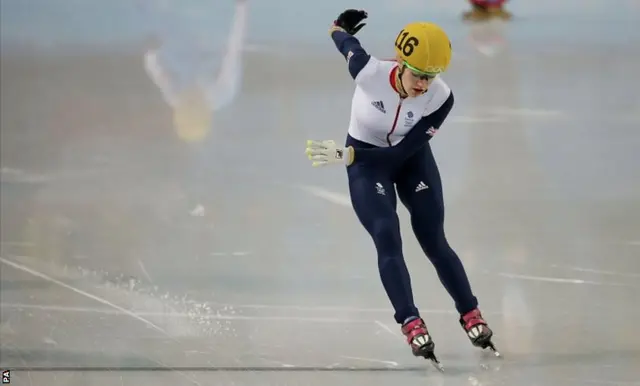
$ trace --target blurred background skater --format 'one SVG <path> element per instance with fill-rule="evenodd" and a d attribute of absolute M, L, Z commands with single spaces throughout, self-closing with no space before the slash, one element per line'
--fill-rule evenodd
<path fill-rule="evenodd" d="M 513 16 L 503 8 L 507 0 L 470 0 L 470 2 L 472 9 L 463 14 L 463 19 L 470 21 L 484 21 L 493 19 L 510 20 Z"/>
<path fill-rule="evenodd" d="M 179 29 L 166 28 L 168 36 L 163 38 L 154 37 L 144 57 L 145 70 L 162 93 L 164 99 L 173 111 L 173 124 L 179 138 L 188 143 L 202 142 L 212 129 L 213 113 L 230 105 L 239 94 L 242 78 L 242 53 L 244 48 L 247 25 L 247 0 L 236 0 L 235 12 L 228 35 L 224 55 L 213 55 L 211 47 L 196 34 L 188 32 L 181 37 Z"/>
<path fill-rule="evenodd" d="M 212 11 L 196 9 L 186 15 L 176 16 L 177 11 L 170 7 L 173 3 L 143 3 L 144 10 L 157 18 L 148 48 L 144 55 L 144 67 L 148 75 L 161 92 L 163 99 L 172 110 L 172 124 L 178 138 L 187 144 L 186 154 L 192 161 L 185 176 L 186 180 L 186 193 L 190 215 L 197 217 L 205 216 L 204 200 L 211 196 L 211 192 L 203 191 L 202 179 L 207 177 L 207 169 L 216 164 L 211 158 L 213 156 L 211 132 L 213 130 L 215 113 L 231 106 L 241 91 L 243 62 L 242 57 L 245 46 L 248 8 L 246 0 L 236 0 L 234 14 L 226 41 L 226 46 L 223 52 L 216 52 L 213 48 L 215 43 L 211 37 L 217 33 L 207 27 L 213 24 L 211 20 L 199 20 L 198 16 Z M 180 17 L 188 20 L 174 20 Z M 199 26 L 200 21 L 206 25 Z"/>

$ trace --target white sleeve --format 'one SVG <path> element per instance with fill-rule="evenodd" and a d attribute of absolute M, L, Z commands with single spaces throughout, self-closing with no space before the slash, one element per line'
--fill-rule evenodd
<path fill-rule="evenodd" d="M 367 63 L 358 73 L 354 80 L 357 84 L 361 86 L 366 83 L 375 75 L 379 67 L 380 61 L 376 58 L 371 55 Z"/>
<path fill-rule="evenodd" d="M 236 0 L 236 8 L 232 26 L 229 35 L 225 55 L 223 59 L 221 68 L 212 91 L 208 97 L 209 102 L 213 110 L 217 110 L 227 105 L 233 101 L 239 92 L 242 75 L 242 55 L 246 30 L 247 18 L 247 0 Z"/>
<path fill-rule="evenodd" d="M 148 75 L 154 83 L 159 88 L 166 103 L 173 107 L 176 103 L 176 97 L 170 76 L 163 68 L 158 59 L 158 53 L 154 50 L 147 51 L 144 56 L 144 68 Z"/>

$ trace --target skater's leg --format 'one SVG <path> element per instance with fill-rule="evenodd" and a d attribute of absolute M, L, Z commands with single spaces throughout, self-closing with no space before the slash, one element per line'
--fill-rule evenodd
<path fill-rule="evenodd" d="M 403 256 L 399 222 L 396 211 L 397 201 L 394 186 L 389 171 L 373 169 L 365 164 L 357 164 L 347 168 L 352 204 L 358 218 L 371 236 L 373 240 L 377 251 L 379 272 L 384 288 L 394 308 L 396 322 L 402 325 L 401 330 L 412 350 L 413 355 L 428 358 L 437 363 L 433 350 L 435 346 L 414 304 L 410 278 Z M 347 141 L 347 146 L 362 147 L 368 146 L 349 137 Z"/>
<path fill-rule="evenodd" d="M 430 147 L 426 145 L 424 150 L 409 159 L 397 181 L 398 195 L 409 211 L 413 230 L 416 237 L 423 250 L 434 266 L 441 282 L 454 301 L 457 310 L 462 315 L 478 307 L 478 301 L 472 292 L 470 284 L 461 260 L 449 244 L 446 238 L 444 228 L 444 206 L 442 186 L 439 172 Z"/>
<path fill-rule="evenodd" d="M 400 324 L 410 317 L 420 317 L 414 304 L 410 278 L 403 256 L 399 222 L 396 211 L 397 203 L 395 189 L 389 174 L 385 171 L 370 168 L 366 165 L 355 165 L 347 168 L 352 205 L 359 220 L 373 239 L 377 253 L 379 271 L 383 286 L 395 311 L 394 319 Z M 349 145 L 356 146 L 363 145 L 351 139 Z"/>
<path fill-rule="evenodd" d="M 433 264 L 442 283 L 454 301 L 456 308 L 460 314 L 460 323 L 474 345 L 482 347 L 493 347 L 491 343 L 492 332 L 479 311 L 477 298 L 473 295 L 470 284 L 461 260 L 449 245 L 444 232 L 444 203 L 441 179 L 431 148 L 428 144 L 425 149 L 408 160 L 397 180 L 398 195 L 410 213 L 413 230 L 423 250 Z"/>

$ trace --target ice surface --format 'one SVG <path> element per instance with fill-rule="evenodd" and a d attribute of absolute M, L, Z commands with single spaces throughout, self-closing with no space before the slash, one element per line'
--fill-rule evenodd
<path fill-rule="evenodd" d="M 370 12 L 369 24 L 358 36 L 375 55 L 388 56 L 398 27 L 422 13 L 450 30 L 455 52 L 452 68 L 445 78 L 456 94 L 456 107 L 433 144 L 445 184 L 448 238 L 463 260 L 504 359 L 497 360 L 472 348 L 457 323 L 453 306 L 412 236 L 404 209 L 400 209 L 406 253 L 419 306 L 432 331 L 446 374 L 437 373 L 428 362 L 410 356 L 380 284 L 373 246 L 350 208 L 343 168 L 312 169 L 302 151 L 306 138 L 343 140 L 347 123 L 353 83 L 326 33 L 327 25 L 345 6 L 336 1 L 307 4 L 298 21 L 287 15 L 293 2 L 248 2 L 247 37 L 236 67 L 231 103 L 211 113 L 188 113 L 208 122 L 204 134 L 175 128 L 174 109 L 145 67 L 145 54 L 155 52 L 176 97 L 185 89 L 210 95 L 226 49 L 236 3 L 113 1 L 41 1 L 29 8 L 17 0 L 3 0 L 1 78 L 1 251 L 0 368 L 11 370 L 17 385 L 416 385 L 531 386 L 640 385 L 640 336 L 637 332 L 640 261 L 640 67 L 640 9 L 635 1 L 512 3 L 516 19 L 507 25 L 469 26 L 458 21 L 465 2 L 444 2 L 434 10 L 431 1 L 355 2 Z"/>

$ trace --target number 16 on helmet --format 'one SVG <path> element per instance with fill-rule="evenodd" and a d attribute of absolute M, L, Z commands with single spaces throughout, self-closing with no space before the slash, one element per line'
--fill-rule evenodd
<path fill-rule="evenodd" d="M 450 41 L 447 35 L 443 29 L 434 23 L 420 22 L 415 22 L 407 25 L 401 30 L 396 39 L 395 44 L 396 57 L 410 70 L 430 76 L 435 76 L 445 71 L 448 67 L 450 63 L 452 50 Z"/>

